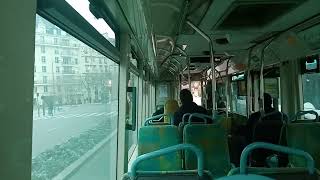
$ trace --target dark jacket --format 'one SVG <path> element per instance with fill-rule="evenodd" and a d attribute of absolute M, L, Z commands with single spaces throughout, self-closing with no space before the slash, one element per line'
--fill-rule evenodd
<path fill-rule="evenodd" d="M 174 125 L 178 126 L 181 121 L 182 123 L 182 118 L 185 113 L 197 113 L 206 114 L 207 116 L 207 111 L 206 109 L 202 107 L 197 105 L 197 104 L 193 102 L 188 102 L 190 103 L 186 103 L 181 106 L 174 115 Z M 197 119 L 194 120 L 197 122 Z M 202 122 L 201 119 L 200 122 Z"/>

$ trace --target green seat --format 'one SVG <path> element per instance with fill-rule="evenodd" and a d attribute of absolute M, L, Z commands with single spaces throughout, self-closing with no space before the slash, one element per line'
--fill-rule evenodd
<path fill-rule="evenodd" d="M 250 174 L 254 174 L 261 175 L 279 180 L 318 180 L 318 175 L 319 173 L 317 171 L 312 175 L 311 176 L 306 168 L 260 168 L 250 167 L 248 168 L 247 169 L 247 173 Z M 240 173 L 240 168 L 234 168 L 236 169 L 231 169 L 233 170 L 229 172 L 228 176 L 232 176 Z"/>
<path fill-rule="evenodd" d="M 291 123 L 287 125 L 287 142 L 289 147 L 291 147 L 303 150 L 307 152 L 313 157 L 315 161 L 315 165 L 317 169 L 320 169 L 320 145 L 319 141 L 320 133 L 320 123 L 318 122 L 306 122 L 302 123 Z M 306 167 L 306 160 L 300 157 L 294 156 L 289 156 L 289 161 L 293 166 L 300 167 Z"/>
<path fill-rule="evenodd" d="M 315 168 L 313 159 L 310 154 L 304 151 L 297 149 L 293 148 L 289 148 L 285 146 L 282 146 L 269 143 L 260 142 L 256 142 L 247 146 L 243 151 L 241 155 L 240 168 L 235 168 L 231 170 L 227 175 L 230 176 L 237 174 L 256 174 L 266 176 L 272 178 L 283 180 L 289 180 L 293 179 L 302 180 L 315 180 L 319 179 L 319 172 Z M 307 163 L 307 168 L 264 168 L 248 167 L 248 158 L 251 152 L 256 149 L 267 149 L 293 155 L 302 157 L 306 159 Z"/>
<path fill-rule="evenodd" d="M 198 147 L 203 151 L 204 155 L 204 168 L 212 173 L 214 177 L 221 177 L 227 174 L 231 167 L 229 156 L 227 137 L 227 131 L 218 124 L 211 125 L 199 124 L 187 124 L 184 129 L 183 138 L 184 143 L 192 144 Z M 185 152 L 185 169 L 194 169 L 196 166 L 196 159 L 194 155 L 188 152 Z"/>
<path fill-rule="evenodd" d="M 213 178 L 210 172 L 204 170 L 203 163 L 203 153 L 200 149 L 193 145 L 189 144 L 180 144 L 154 151 L 137 157 L 133 163 L 129 172 L 124 175 L 123 180 L 212 180 Z M 180 152 L 182 150 L 186 150 L 186 151 L 194 153 L 196 157 L 196 170 L 183 170 L 153 171 L 144 171 L 138 170 L 139 165 L 146 161 L 159 157 L 163 157 L 164 155 L 171 154 L 176 152 Z"/>
<path fill-rule="evenodd" d="M 177 127 L 172 125 L 163 125 L 159 126 L 147 126 L 140 128 L 139 132 L 138 143 L 138 155 L 144 154 L 181 143 L 181 139 L 179 135 Z M 181 170 L 182 168 L 181 152 L 176 152 L 170 154 L 155 158 L 156 159 L 147 160 L 139 164 L 138 170 L 149 171 L 160 171 L 177 170 Z"/>

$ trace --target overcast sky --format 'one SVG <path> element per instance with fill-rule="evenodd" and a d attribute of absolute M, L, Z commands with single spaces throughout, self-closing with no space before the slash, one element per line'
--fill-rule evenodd
<path fill-rule="evenodd" d="M 87 0 L 64 0 L 68 3 L 82 16 L 101 34 L 103 34 L 107 33 L 109 38 L 115 38 L 115 35 L 113 31 L 107 23 L 102 19 L 96 19 L 89 9 L 89 1 Z"/>

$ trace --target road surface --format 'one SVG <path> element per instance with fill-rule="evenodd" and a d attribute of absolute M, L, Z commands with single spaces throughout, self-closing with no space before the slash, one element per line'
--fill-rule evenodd
<path fill-rule="evenodd" d="M 38 113 L 34 112 L 33 131 L 32 156 L 35 157 L 41 153 L 52 148 L 56 145 L 60 144 L 67 141 L 72 137 L 75 137 L 104 121 L 110 122 L 110 128 L 112 129 L 116 128 L 117 122 L 117 118 L 106 118 L 111 116 L 116 117 L 114 116 L 117 112 L 118 107 L 117 102 L 113 102 L 108 104 L 85 104 L 70 106 L 63 106 L 61 111 L 55 112 L 53 116 L 42 116 L 38 117 Z"/>

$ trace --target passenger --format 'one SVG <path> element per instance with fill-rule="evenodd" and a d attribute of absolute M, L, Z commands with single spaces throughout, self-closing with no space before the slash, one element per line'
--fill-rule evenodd
<path fill-rule="evenodd" d="M 164 114 L 164 107 L 161 107 L 155 111 L 152 115 L 152 116 L 161 115 L 159 114 Z"/>
<path fill-rule="evenodd" d="M 285 138 L 280 136 L 284 135 L 286 133 L 281 132 L 283 123 L 282 120 L 286 120 L 287 116 L 281 113 L 272 107 L 272 98 L 270 94 L 264 93 L 264 110 L 265 116 L 261 118 L 261 112 L 254 113 L 250 116 L 245 129 L 247 130 L 246 138 L 247 144 L 258 141 L 262 142 L 266 142 L 276 144 L 283 143 L 280 145 L 286 145 Z M 273 154 L 272 151 L 264 150 L 256 150 L 252 155 L 252 160 L 253 166 L 267 166 L 266 162 L 266 158 Z M 286 166 L 287 162 L 287 156 L 280 153 L 279 166 Z M 280 142 L 280 137 L 282 141 L 284 142 Z"/>
<path fill-rule="evenodd" d="M 168 116 L 164 116 L 164 122 L 167 123 L 171 123 L 170 119 L 172 119 L 174 114 L 179 108 L 178 102 L 176 100 L 170 99 L 171 100 L 167 100 L 164 107 L 164 114 L 170 115 L 170 117 Z"/>
<path fill-rule="evenodd" d="M 191 92 L 189 91 L 190 90 L 184 89 L 180 91 L 180 100 L 182 104 L 180 108 L 178 110 L 174 115 L 174 125 L 178 126 L 181 121 L 182 121 L 182 118 L 185 113 L 197 113 L 206 114 L 207 116 L 207 111 L 206 109 L 202 107 L 197 105 L 197 104 L 193 102 L 193 98 Z"/>

